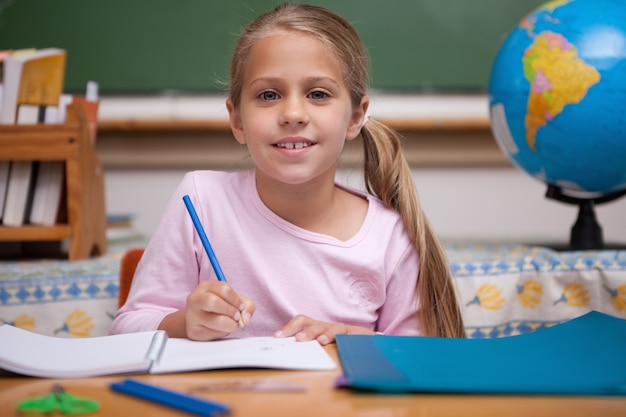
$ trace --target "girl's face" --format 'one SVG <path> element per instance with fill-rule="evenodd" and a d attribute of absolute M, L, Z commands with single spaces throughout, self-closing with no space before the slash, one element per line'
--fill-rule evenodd
<path fill-rule="evenodd" d="M 360 133 L 360 127 L 369 103 L 365 96 L 357 108 L 353 108 L 339 62 L 326 45 L 316 39 L 297 32 L 281 32 L 258 41 L 249 53 L 239 108 L 234 110 L 231 101 L 227 102 L 233 132 L 238 142 L 246 144 L 255 163 L 259 182 L 268 180 L 285 184 L 298 185 L 322 179 L 334 181 L 335 168 L 345 141 L 354 139 Z"/>

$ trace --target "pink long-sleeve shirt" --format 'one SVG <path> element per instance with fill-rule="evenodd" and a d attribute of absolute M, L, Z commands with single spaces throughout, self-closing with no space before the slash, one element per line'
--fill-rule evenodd
<path fill-rule="evenodd" d="M 238 292 L 254 300 L 257 308 L 249 325 L 230 336 L 270 336 L 297 314 L 303 314 L 317 320 L 362 326 L 385 334 L 420 335 L 417 317 L 416 285 L 419 263 L 417 252 L 408 237 L 401 219 L 394 211 L 388 209 L 375 197 L 350 189 L 354 194 L 365 195 L 369 203 L 366 217 L 359 231 L 347 241 L 302 229 L 277 216 L 261 200 L 256 189 L 254 170 L 234 173 L 207 171 L 197 171 L 186 174 L 166 206 L 159 224 L 148 244 L 137 269 L 127 301 L 117 313 L 111 328 L 111 334 L 155 330 L 166 315 L 185 307 L 187 297 L 200 281 L 217 279 L 182 199 L 183 195 L 189 195 L 207 234 L 229 284 Z"/>

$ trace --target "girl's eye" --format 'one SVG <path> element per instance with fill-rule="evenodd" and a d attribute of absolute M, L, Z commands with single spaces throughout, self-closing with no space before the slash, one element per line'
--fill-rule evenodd
<path fill-rule="evenodd" d="M 264 91 L 258 96 L 263 100 L 270 101 L 278 99 L 279 97 L 277 93 L 273 91 Z"/>
<path fill-rule="evenodd" d="M 318 90 L 316 90 L 309 93 L 309 97 L 313 99 L 314 100 L 322 100 L 328 97 L 328 93 L 324 91 Z"/>
<path fill-rule="evenodd" d="M 316 100 L 321 100 L 326 98 L 330 95 L 324 91 L 318 90 L 314 91 L 312 91 L 309 95 L 310 98 Z"/>

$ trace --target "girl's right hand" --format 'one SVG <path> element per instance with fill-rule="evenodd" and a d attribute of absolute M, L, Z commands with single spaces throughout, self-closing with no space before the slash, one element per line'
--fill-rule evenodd
<path fill-rule="evenodd" d="M 248 325 L 256 307 L 252 300 L 235 292 L 228 283 L 217 281 L 203 281 L 193 290 L 187 298 L 185 316 L 185 324 L 186 336 L 193 340 L 212 340 L 221 338 L 237 330 L 241 324 Z"/>

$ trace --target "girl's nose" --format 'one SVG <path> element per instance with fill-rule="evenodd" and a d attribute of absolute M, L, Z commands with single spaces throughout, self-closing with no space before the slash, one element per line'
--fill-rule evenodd
<path fill-rule="evenodd" d="M 309 117 L 306 108 L 306 104 L 304 98 L 295 97 L 291 97 L 284 100 L 280 116 L 280 121 L 281 125 L 300 125 L 308 123 Z"/>

